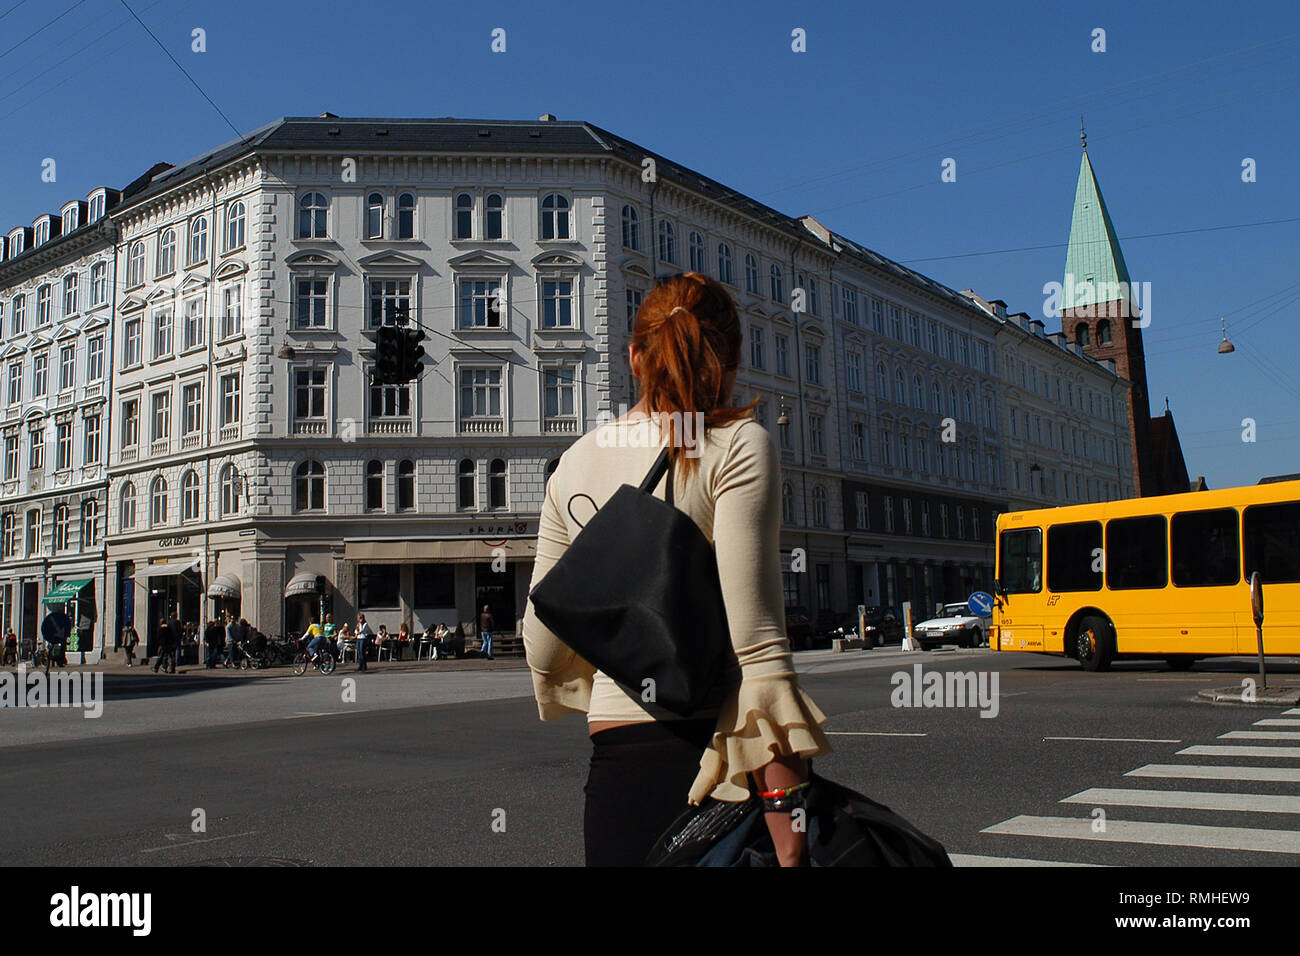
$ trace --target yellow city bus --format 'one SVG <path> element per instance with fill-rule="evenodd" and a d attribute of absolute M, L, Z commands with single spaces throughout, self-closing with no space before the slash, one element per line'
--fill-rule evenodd
<path fill-rule="evenodd" d="M 1006 513 L 997 518 L 995 604 L 989 646 L 1002 651 L 1027 651 L 1071 657 L 1089 671 L 1105 670 L 1116 658 L 1158 658 L 1180 670 L 1198 659 L 1218 655 L 1258 654 L 1249 583 L 1251 572 L 1260 572 L 1264 601 L 1263 642 L 1265 655 L 1300 655 L 1300 476 L 1288 476 L 1251 486 Z"/>

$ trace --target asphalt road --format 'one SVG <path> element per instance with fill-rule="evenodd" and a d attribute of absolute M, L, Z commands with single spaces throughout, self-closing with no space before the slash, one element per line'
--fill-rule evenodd
<path fill-rule="evenodd" d="M 270 858 L 316 865 L 581 865 L 582 788 L 589 749 L 582 720 L 538 721 L 527 670 L 375 672 L 357 676 L 345 667 L 334 675 L 238 680 L 110 674 L 103 717 L 87 720 L 76 710 L 0 710 L 0 864 L 163 865 Z M 1300 851 L 1300 713 L 1284 714 L 1284 708 L 1216 706 L 1193 701 L 1197 688 L 1237 684 L 1254 672 L 1250 660 L 1202 662 L 1190 673 L 1172 673 L 1161 664 L 1123 663 L 1107 674 L 1084 674 L 1072 661 L 983 650 L 904 654 L 895 649 L 853 653 L 807 652 L 796 655 L 803 685 L 828 715 L 834 750 L 816 769 L 887 804 L 942 841 L 959 865 L 1046 863 L 1177 866 L 1296 865 Z M 895 707 L 891 702 L 895 673 L 913 674 L 916 663 L 929 671 L 981 672 L 998 678 L 997 716 L 982 718 L 977 707 Z M 1271 668 L 1300 683 L 1300 667 L 1290 661 Z M 355 700 L 344 700 L 344 678 L 355 678 Z M 1234 749 L 1185 753 L 1194 747 Z M 1225 737 L 1258 733 L 1294 736 Z"/>

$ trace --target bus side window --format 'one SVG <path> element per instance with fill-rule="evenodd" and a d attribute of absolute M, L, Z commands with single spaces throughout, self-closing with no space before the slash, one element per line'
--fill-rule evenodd
<path fill-rule="evenodd" d="M 1102 527 L 1099 521 L 1090 521 L 1055 525 L 1050 527 L 1047 534 L 1048 588 L 1051 592 L 1099 591 L 1102 587 Z"/>
<path fill-rule="evenodd" d="M 999 585 L 1005 593 L 1039 593 L 1042 588 L 1042 533 L 1039 527 L 1002 532 L 1000 538 Z"/>
<path fill-rule="evenodd" d="M 1300 501 L 1275 504 L 1250 506 L 1245 509 L 1244 516 L 1245 571 L 1247 575 L 1258 570 L 1265 584 L 1300 582 Z"/>
<path fill-rule="evenodd" d="M 1171 519 L 1172 582 L 1177 587 L 1222 586 L 1235 585 L 1240 579 L 1239 565 L 1238 514 L 1234 508 L 1175 513 Z"/>
<path fill-rule="evenodd" d="M 1106 585 L 1112 590 L 1164 588 L 1167 583 L 1166 525 L 1164 516 L 1144 516 L 1132 518 L 1113 519 L 1106 524 Z"/>

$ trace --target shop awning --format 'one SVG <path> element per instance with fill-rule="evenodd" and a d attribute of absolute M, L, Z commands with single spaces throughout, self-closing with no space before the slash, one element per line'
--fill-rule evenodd
<path fill-rule="evenodd" d="M 241 595 L 241 582 L 237 575 L 230 573 L 221 575 L 212 581 L 207 592 L 207 597 L 215 599 L 239 599 Z"/>
<path fill-rule="evenodd" d="M 138 566 L 135 573 L 135 577 L 170 576 L 178 575 L 187 571 L 196 573 L 195 560 L 191 559 L 186 561 Z"/>
<path fill-rule="evenodd" d="M 301 572 L 294 575 L 285 587 L 284 596 L 288 597 L 307 594 L 312 595 L 316 594 L 316 583 L 317 575 L 312 572 Z"/>
<path fill-rule="evenodd" d="M 536 556 L 536 538 L 511 538 L 488 544 L 478 539 L 424 540 L 345 540 L 344 556 L 346 560 L 369 563 L 404 563 L 419 562 L 442 563 L 485 563 L 493 561 L 495 544 L 500 544 L 508 560 L 530 560 Z"/>
<path fill-rule="evenodd" d="M 92 583 L 93 579 L 76 579 L 62 582 L 48 592 L 42 600 L 43 604 L 60 604 L 77 599 L 81 591 L 88 585 Z"/>

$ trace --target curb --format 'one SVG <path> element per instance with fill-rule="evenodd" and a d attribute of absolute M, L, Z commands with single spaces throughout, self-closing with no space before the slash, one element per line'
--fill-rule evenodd
<path fill-rule="evenodd" d="M 1300 686 L 1273 686 L 1268 689 L 1256 688 L 1253 700 L 1243 699 L 1244 688 L 1240 685 L 1223 688 L 1208 688 L 1197 691 L 1197 699 L 1208 701 L 1215 704 L 1245 706 L 1300 706 Z"/>

